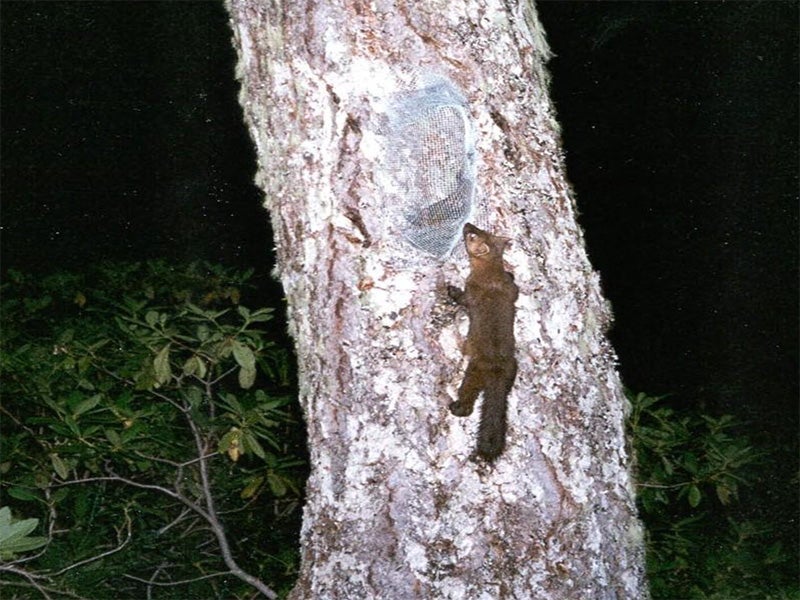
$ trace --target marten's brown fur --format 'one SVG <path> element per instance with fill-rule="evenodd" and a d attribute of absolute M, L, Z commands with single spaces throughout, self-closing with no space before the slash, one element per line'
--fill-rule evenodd
<path fill-rule="evenodd" d="M 465 246 L 469 255 L 471 270 L 463 291 L 450 285 L 448 291 L 453 299 L 467 308 L 469 319 L 469 329 L 464 351 L 470 358 L 458 395 L 458 400 L 450 404 L 450 411 L 457 416 L 467 416 L 472 413 L 476 399 L 483 392 L 483 401 L 476 454 L 490 462 L 501 454 L 505 446 L 507 397 L 515 379 L 517 367 L 515 356 L 514 317 L 518 290 L 511 273 L 504 271 L 503 252 L 510 239 L 493 235 L 468 223 L 463 228 Z"/>

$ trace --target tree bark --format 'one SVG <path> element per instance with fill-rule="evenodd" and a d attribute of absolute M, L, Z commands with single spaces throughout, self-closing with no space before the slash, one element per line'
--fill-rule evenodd
<path fill-rule="evenodd" d="M 611 316 L 587 257 L 563 163 L 558 126 L 548 94 L 547 46 L 533 6 L 524 0 L 402 1 L 229 0 L 244 114 L 258 153 L 257 184 L 264 189 L 276 237 L 277 271 L 284 288 L 299 367 L 300 402 L 307 422 L 311 465 L 301 539 L 302 569 L 291 598 L 454 598 L 646 598 L 642 530 L 637 517 L 624 432 L 626 403 L 605 332 Z M 474 133 L 475 156 L 469 154 L 457 183 L 470 182 L 470 159 L 477 164 L 471 218 L 480 227 L 513 239 L 505 259 L 519 289 L 516 322 L 518 375 L 509 399 L 507 450 L 492 464 L 471 461 L 479 417 L 455 418 L 446 408 L 455 398 L 466 361 L 461 352 L 468 318 L 447 299 L 447 284 L 462 287 L 469 268 L 461 243 L 440 257 L 417 248 L 408 233 L 411 221 L 403 211 L 407 193 L 396 176 L 405 155 L 396 145 L 396 113 L 430 83 L 444 83 Z M 450 167 L 429 171 L 435 187 Z"/>

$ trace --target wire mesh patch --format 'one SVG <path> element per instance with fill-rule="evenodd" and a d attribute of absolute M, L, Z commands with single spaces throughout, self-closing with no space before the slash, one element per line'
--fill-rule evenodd
<path fill-rule="evenodd" d="M 442 256 L 448 253 L 460 238 L 461 230 L 472 214 L 475 194 L 475 146 L 473 129 L 465 98 L 449 80 L 439 79 L 430 85 L 399 94 L 390 109 L 391 134 L 388 147 L 390 152 L 389 160 L 397 194 L 394 200 L 398 205 L 395 215 L 400 214 L 403 224 L 403 235 L 413 245 L 436 256 Z"/>

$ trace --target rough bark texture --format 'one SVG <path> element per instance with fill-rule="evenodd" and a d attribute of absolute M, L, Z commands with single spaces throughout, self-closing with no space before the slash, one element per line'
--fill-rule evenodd
<path fill-rule="evenodd" d="M 547 91 L 547 47 L 533 7 L 524 0 L 409 1 L 395 0 L 228 0 L 235 42 L 240 57 L 241 103 L 259 155 L 258 184 L 264 189 L 276 236 L 278 273 L 284 286 L 300 369 L 300 399 L 307 421 L 311 462 L 302 535 L 302 569 L 292 599 L 645 598 L 642 533 L 636 514 L 623 426 L 625 405 L 612 351 L 603 335 L 611 317 L 587 258 L 563 164 L 558 127 Z M 439 260 L 406 243 L 382 173 L 386 167 L 385 111 L 408 69 L 453 80 L 467 98 L 477 137 L 477 225 L 514 240 L 505 257 L 520 289 L 516 321 L 518 376 L 509 400 L 507 450 L 492 466 L 468 461 L 476 438 L 477 417 L 457 418 L 448 413 L 465 365 L 461 350 L 467 317 L 447 300 L 447 284 L 462 287 L 469 266 L 461 248 Z"/>

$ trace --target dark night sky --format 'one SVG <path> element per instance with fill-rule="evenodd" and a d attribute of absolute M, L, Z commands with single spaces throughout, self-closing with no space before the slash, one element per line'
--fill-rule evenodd
<path fill-rule="evenodd" d="M 553 50 L 553 95 L 563 128 L 569 176 L 575 188 L 593 264 L 599 270 L 617 318 L 612 335 L 625 382 L 635 390 L 655 393 L 675 392 L 678 403 L 703 403 L 706 410 L 733 412 L 752 421 L 752 434 L 785 451 L 786 478 L 797 474 L 798 382 L 798 2 L 543 2 L 537 6 Z M 256 161 L 236 101 L 233 51 L 224 11 L 217 2 L 2 2 L 0 9 L 1 78 L 0 112 L 2 267 L 38 271 L 77 268 L 100 259 L 197 258 L 255 267 L 262 280 L 269 279 L 271 243 L 259 192 L 251 185 Z"/>
<path fill-rule="evenodd" d="M 779 420 L 797 418 L 797 334 L 798 120 L 797 3 L 763 2 L 562 3 L 544 2 L 538 6 L 557 58 L 550 62 L 555 84 L 553 94 L 563 126 L 569 176 L 575 186 L 593 263 L 600 271 L 618 317 L 613 335 L 628 384 L 639 390 L 695 392 L 701 388 L 728 411 L 748 401 Z"/>
<path fill-rule="evenodd" d="M 125 259 L 158 257 L 197 258 L 246 264 L 271 261 L 266 213 L 260 208 L 259 194 L 251 184 L 256 161 L 238 109 L 233 74 L 234 54 L 224 11 L 218 2 L 3 2 L 0 11 L 2 30 L 2 152 L 3 224 L 2 255 L 4 267 L 16 266 L 41 270 L 80 266 L 103 257 Z"/>

